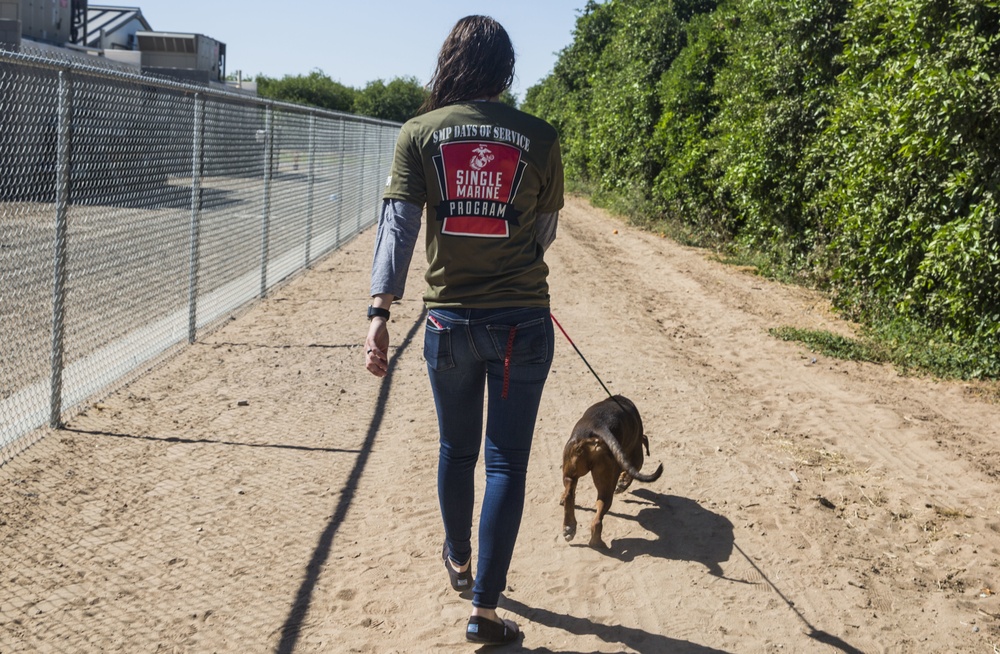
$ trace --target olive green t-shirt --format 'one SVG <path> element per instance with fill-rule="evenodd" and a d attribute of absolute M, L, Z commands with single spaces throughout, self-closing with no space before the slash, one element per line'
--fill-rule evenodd
<path fill-rule="evenodd" d="M 468 102 L 444 107 L 417 117 L 404 124 L 397 141 L 394 159 L 384 198 L 407 201 L 426 208 L 427 289 L 423 298 L 429 307 L 486 308 L 512 306 L 549 306 L 547 267 L 543 259 L 543 248 L 536 242 L 535 215 L 558 211 L 563 205 L 563 172 L 557 134 L 551 124 L 499 102 Z"/>

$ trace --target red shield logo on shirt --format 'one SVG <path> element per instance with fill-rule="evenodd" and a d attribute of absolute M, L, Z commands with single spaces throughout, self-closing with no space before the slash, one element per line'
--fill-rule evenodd
<path fill-rule="evenodd" d="M 517 190 L 526 164 L 521 159 L 521 150 L 511 145 L 489 141 L 462 141 L 441 145 L 441 155 L 434 157 L 443 199 L 437 210 L 437 218 L 442 221 L 442 233 L 450 235 L 495 238 L 508 238 L 510 223 L 516 224 L 518 214 L 510 204 Z"/>

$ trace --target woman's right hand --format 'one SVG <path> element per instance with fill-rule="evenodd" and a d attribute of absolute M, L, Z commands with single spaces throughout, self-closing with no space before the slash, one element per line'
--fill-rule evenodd
<path fill-rule="evenodd" d="M 373 317 L 371 321 L 365 343 L 366 355 L 366 369 L 377 377 L 385 377 L 388 373 L 388 358 L 389 336 L 386 319 L 381 317 Z"/>

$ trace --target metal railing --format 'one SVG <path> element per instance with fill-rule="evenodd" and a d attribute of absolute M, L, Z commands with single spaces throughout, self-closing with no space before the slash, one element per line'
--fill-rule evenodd
<path fill-rule="evenodd" d="M 75 60 L 0 51 L 0 465 L 31 444 L 31 433 L 45 425 L 57 426 L 65 413 L 141 370 L 173 347 L 186 343 L 374 223 L 399 124 L 312 109 L 98 66 Z"/>

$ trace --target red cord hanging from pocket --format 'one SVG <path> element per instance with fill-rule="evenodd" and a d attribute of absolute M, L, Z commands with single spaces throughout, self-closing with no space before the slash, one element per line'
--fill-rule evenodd
<path fill-rule="evenodd" d="M 510 367 L 512 355 L 514 340 L 517 331 L 517 327 L 513 326 L 510 331 L 508 339 L 504 362 L 504 375 L 502 395 L 502 399 L 506 400 L 508 396 L 508 392 L 510 379 Z"/>

